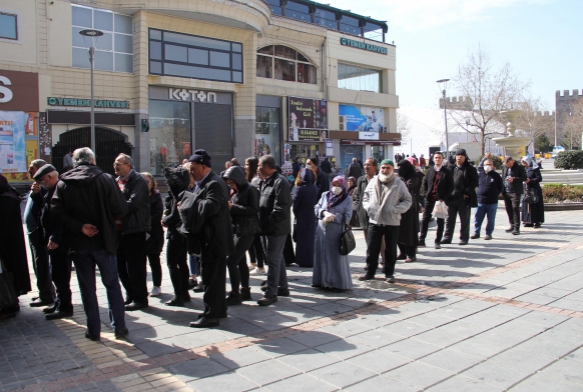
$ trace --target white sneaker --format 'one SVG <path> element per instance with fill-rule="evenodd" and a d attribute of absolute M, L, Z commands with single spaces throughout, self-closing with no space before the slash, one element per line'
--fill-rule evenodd
<path fill-rule="evenodd" d="M 251 263 L 249 267 L 249 270 L 253 270 L 257 267 L 257 263 Z"/>
<path fill-rule="evenodd" d="M 160 295 L 161 293 L 161 288 L 157 286 L 153 286 L 153 287 L 149 296 L 152 297 L 156 297 Z"/>
<path fill-rule="evenodd" d="M 266 273 L 265 268 L 261 268 L 257 267 L 256 268 L 251 271 L 250 270 L 250 275 L 259 275 L 264 274 Z"/>

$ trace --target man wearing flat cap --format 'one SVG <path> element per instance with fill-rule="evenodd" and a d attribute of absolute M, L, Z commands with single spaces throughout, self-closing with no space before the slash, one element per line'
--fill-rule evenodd
<path fill-rule="evenodd" d="M 227 317 L 226 294 L 226 258 L 233 250 L 233 238 L 228 205 L 229 193 L 226 183 L 215 173 L 211 169 L 211 158 L 205 150 L 199 148 L 190 158 L 190 172 L 195 181 L 194 200 L 193 205 L 197 206 L 190 218 L 198 221 L 196 226 L 200 227 L 200 233 L 189 233 L 198 236 L 200 247 L 201 273 L 204 291 L 203 300 L 205 307 L 198 320 L 190 323 L 190 327 L 199 328 L 215 327 L 220 324 L 219 319 Z"/>
<path fill-rule="evenodd" d="M 58 173 L 53 165 L 47 164 L 39 169 L 32 178 L 47 192 L 44 195 L 40 192 L 38 187 L 33 189 L 31 197 L 36 207 L 41 211 L 40 218 L 40 223 L 43 231 L 44 241 L 48 254 L 52 280 L 56 290 L 56 297 L 55 306 L 47 308 L 43 311 L 48 314 L 44 317 L 48 320 L 58 319 L 72 316 L 73 312 L 72 299 L 70 286 L 71 270 L 71 261 L 68 256 L 68 248 L 63 239 L 62 230 L 61 226 L 51 215 L 51 199 L 59 182 Z"/>
<path fill-rule="evenodd" d="M 371 179 L 363 194 L 363 206 L 369 216 L 367 264 L 367 272 L 358 279 L 362 281 L 375 279 L 382 239 L 384 238 L 386 243 L 384 272 L 386 281 L 390 283 L 395 283 L 394 273 L 397 256 L 397 245 L 399 234 L 401 215 L 409 210 L 412 203 L 412 198 L 405 183 L 399 180 L 395 174 L 393 161 L 389 159 L 382 160 L 379 174 Z"/>
<path fill-rule="evenodd" d="M 460 222 L 460 238 L 459 245 L 467 245 L 470 237 L 471 207 L 477 207 L 477 198 L 476 189 L 479 183 L 479 179 L 477 171 L 474 167 L 469 164 L 468 158 L 465 149 L 457 149 L 455 157 L 455 164 L 451 166 L 451 170 L 453 178 L 453 190 L 446 202 L 448 209 L 448 216 L 445 222 L 445 234 L 440 244 L 450 244 L 454 233 L 457 217 L 459 214 Z"/>

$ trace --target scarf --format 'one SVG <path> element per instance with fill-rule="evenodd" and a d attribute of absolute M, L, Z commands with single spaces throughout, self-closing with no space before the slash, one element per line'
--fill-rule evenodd
<path fill-rule="evenodd" d="M 336 206 L 343 202 L 348 196 L 346 189 L 346 181 L 344 177 L 341 176 L 337 176 L 333 179 L 332 183 L 338 182 L 343 191 L 339 195 L 335 195 L 331 190 L 327 194 L 327 205 L 326 210 L 330 210 L 331 208 Z"/>

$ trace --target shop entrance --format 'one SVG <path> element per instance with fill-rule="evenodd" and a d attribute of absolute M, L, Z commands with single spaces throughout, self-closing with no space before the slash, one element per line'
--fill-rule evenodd
<path fill-rule="evenodd" d="M 105 128 L 95 127 L 96 143 L 96 165 L 105 172 L 114 175 L 113 163 L 116 157 L 121 153 L 132 156 L 132 147 L 128 142 L 127 144 L 125 135 L 117 131 Z M 72 150 L 91 145 L 91 127 L 85 127 L 67 131 L 59 136 L 59 141 L 53 146 L 52 153 L 52 163 L 60 174 L 63 172 L 63 158 L 65 154 Z"/>
<path fill-rule="evenodd" d="M 290 159 L 293 161 L 296 157 L 300 157 L 304 163 L 309 157 L 320 156 L 323 150 L 323 146 L 321 143 L 301 144 L 294 143 L 290 145 Z"/>
<path fill-rule="evenodd" d="M 363 146 L 357 145 L 340 145 L 340 162 L 336 166 L 343 171 L 348 169 L 352 161 L 352 159 L 358 157 L 363 161 Z"/>

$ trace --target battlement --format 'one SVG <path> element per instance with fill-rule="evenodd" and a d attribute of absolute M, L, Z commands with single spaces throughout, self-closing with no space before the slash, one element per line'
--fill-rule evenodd
<path fill-rule="evenodd" d="M 537 117 L 554 117 L 555 115 L 555 111 L 551 111 L 553 112 L 546 111 L 542 112 L 543 111 L 537 111 L 539 112 L 534 112 L 534 116 Z"/>
<path fill-rule="evenodd" d="M 473 110 L 473 102 L 469 96 L 460 96 L 458 97 L 446 97 L 445 100 L 448 109 L 465 110 Z M 442 110 L 444 107 L 444 99 L 440 97 L 439 102 L 439 106 Z"/>
<path fill-rule="evenodd" d="M 583 98 L 583 92 L 580 94 L 578 89 L 572 89 L 572 94 L 570 90 L 564 90 L 563 89 L 562 94 L 560 90 L 556 90 L 556 98 L 559 99 L 561 98 L 566 99 L 579 99 Z"/>

